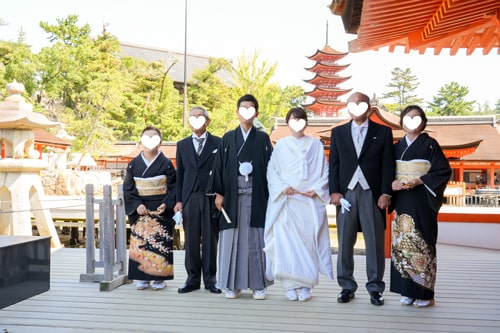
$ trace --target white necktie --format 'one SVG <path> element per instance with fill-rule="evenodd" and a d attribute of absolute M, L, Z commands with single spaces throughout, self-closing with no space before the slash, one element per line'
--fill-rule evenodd
<path fill-rule="evenodd" d="M 361 126 L 357 128 L 356 145 L 356 150 L 358 154 L 358 156 L 360 152 L 363 144 L 363 136 L 364 128 L 365 127 Z"/>
<path fill-rule="evenodd" d="M 363 142 L 363 136 L 364 128 L 365 127 L 362 126 L 358 127 L 358 131 L 357 142 L 360 147 L 362 146 Z"/>

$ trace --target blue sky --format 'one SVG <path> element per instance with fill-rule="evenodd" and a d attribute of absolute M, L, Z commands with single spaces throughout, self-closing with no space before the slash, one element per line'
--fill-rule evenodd
<path fill-rule="evenodd" d="M 304 69 L 314 64 L 305 57 L 313 54 L 326 44 L 326 24 L 328 20 L 328 44 L 338 51 L 347 52 L 347 44 L 354 36 L 345 34 L 340 18 L 331 14 L 327 6 L 332 1 L 324 0 L 304 0 L 282 1 L 260 0 L 247 1 L 241 0 L 187 0 L 187 49 L 189 53 L 235 59 L 243 54 L 251 54 L 258 50 L 260 60 L 279 62 L 274 80 L 282 85 L 299 85 L 310 91 L 313 87 L 303 82 L 314 75 Z M 106 0 L 0 0 L 0 17 L 9 25 L 0 27 L 0 39 L 15 41 L 21 28 L 25 31 L 27 41 L 35 51 L 48 44 L 47 36 L 39 26 L 40 21 L 56 24 L 56 19 L 66 18 L 70 14 L 78 14 L 80 25 L 90 24 L 93 36 L 99 34 L 105 24 L 110 33 L 118 37 L 120 41 L 184 52 L 185 0 L 126 0 L 122 1 Z M 438 56 L 433 56 L 432 51 L 422 55 L 415 53 L 405 54 L 399 51 L 392 53 L 385 50 L 349 54 L 338 63 L 351 65 L 340 74 L 352 78 L 342 84 L 340 88 L 349 88 L 379 97 L 389 89 L 385 86 L 391 81 L 391 72 L 395 67 L 410 68 L 421 84 L 416 93 L 429 102 L 443 85 L 454 81 L 469 88 L 468 100 L 476 100 L 482 104 L 488 101 L 492 107 L 500 97 L 500 89 L 493 79 L 500 76 L 500 56 L 494 52 L 484 57 L 478 49 L 471 57 L 462 52 L 452 57 L 443 52 Z"/>

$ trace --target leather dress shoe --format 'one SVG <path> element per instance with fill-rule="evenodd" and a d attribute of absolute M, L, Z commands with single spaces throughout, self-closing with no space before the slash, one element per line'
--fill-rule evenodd
<path fill-rule="evenodd" d="M 382 305 L 384 305 L 384 299 L 381 293 L 376 291 L 372 291 L 374 292 L 370 292 L 370 298 L 371 304 L 379 306 Z"/>
<path fill-rule="evenodd" d="M 200 286 L 196 286 L 188 284 L 185 284 L 185 285 L 178 289 L 178 293 L 188 293 L 193 291 L 196 290 L 200 289 Z"/>
<path fill-rule="evenodd" d="M 337 301 L 340 303 L 347 303 L 351 301 L 355 296 L 355 292 L 347 289 L 343 289 L 339 294 L 337 298 Z"/>
<path fill-rule="evenodd" d="M 209 291 L 210 293 L 217 294 L 221 294 L 221 289 L 218 288 L 214 285 L 210 285 L 212 286 L 205 286 L 205 290 Z"/>

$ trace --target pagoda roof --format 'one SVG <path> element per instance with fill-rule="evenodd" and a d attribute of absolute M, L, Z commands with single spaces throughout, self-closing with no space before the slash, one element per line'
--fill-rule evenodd
<path fill-rule="evenodd" d="M 309 68 L 306 68 L 306 70 L 317 73 L 337 73 L 345 69 L 351 65 L 349 64 L 342 65 L 336 64 L 327 64 L 319 62 L 320 63 L 317 63 L 313 66 Z"/>
<path fill-rule="evenodd" d="M 341 101 L 337 100 L 319 101 L 317 100 L 310 104 L 306 104 L 302 105 L 303 107 L 315 112 L 319 112 L 327 110 L 333 110 L 337 111 L 342 109 L 346 107 L 346 103 Z"/>
<path fill-rule="evenodd" d="M 307 58 L 318 62 L 326 60 L 338 60 L 343 58 L 348 55 L 348 52 L 340 52 L 335 50 L 328 45 L 325 45 L 322 49 L 318 49 L 315 54 L 312 55 L 307 57 Z"/>
<path fill-rule="evenodd" d="M 342 17 L 343 24 L 346 32 L 357 35 L 356 39 L 349 42 L 349 52 L 360 52 L 388 47 L 390 52 L 394 52 L 397 46 L 404 48 L 405 53 L 415 50 L 422 54 L 429 48 L 434 49 L 434 54 L 438 55 L 444 49 L 449 49 L 450 55 L 455 55 L 459 49 L 464 49 L 467 55 L 471 54 L 477 49 L 482 49 L 482 53 L 486 55 L 496 48 L 496 52 L 500 55 L 500 1 L 496 0 L 456 1 L 430 0 L 423 1 L 417 0 L 395 0 L 377 1 L 355 0 L 332 0 L 329 8 L 333 14 Z"/>
<path fill-rule="evenodd" d="M 311 84 L 318 86 L 323 85 L 329 85 L 333 83 L 338 84 L 340 84 L 346 81 L 352 77 L 350 76 L 339 76 L 335 74 L 329 73 L 316 73 L 316 75 L 312 78 L 304 81 Z"/>
<path fill-rule="evenodd" d="M 315 89 L 309 92 L 306 92 L 305 95 L 318 99 L 324 96 L 334 96 L 336 97 L 344 95 L 350 92 L 353 89 L 342 89 L 335 87 L 316 87 Z"/>

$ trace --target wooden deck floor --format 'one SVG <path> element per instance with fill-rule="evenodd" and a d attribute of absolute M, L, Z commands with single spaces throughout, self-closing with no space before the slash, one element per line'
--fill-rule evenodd
<path fill-rule="evenodd" d="M 227 300 L 221 295 L 213 295 L 203 290 L 181 295 L 176 292 L 186 279 L 183 264 L 184 253 L 180 250 L 175 253 L 175 280 L 169 281 L 168 288 L 162 291 L 137 291 L 131 283 L 109 292 L 99 292 L 99 285 L 95 283 L 79 283 L 80 273 L 85 273 L 85 249 L 62 249 L 52 253 L 51 272 L 51 287 L 49 291 L 0 310 L 0 332 L 10 333 L 111 332 L 264 332 L 473 332 L 500 332 L 500 251 L 445 245 L 438 245 L 438 269 L 435 307 L 421 309 L 399 305 L 399 296 L 389 292 L 389 285 L 385 294 L 386 304 L 381 307 L 371 305 L 365 289 L 364 256 L 356 256 L 356 275 L 360 286 L 355 299 L 349 304 L 337 304 L 336 297 L 339 290 L 336 282 L 323 278 L 313 292 L 313 299 L 308 302 L 291 302 L 286 300 L 279 283 L 269 288 L 267 300 L 261 301 L 252 300 L 250 292 L 235 300 Z M 388 268 L 385 280 L 389 280 Z M 334 264 L 338 259 L 333 255 Z"/>

